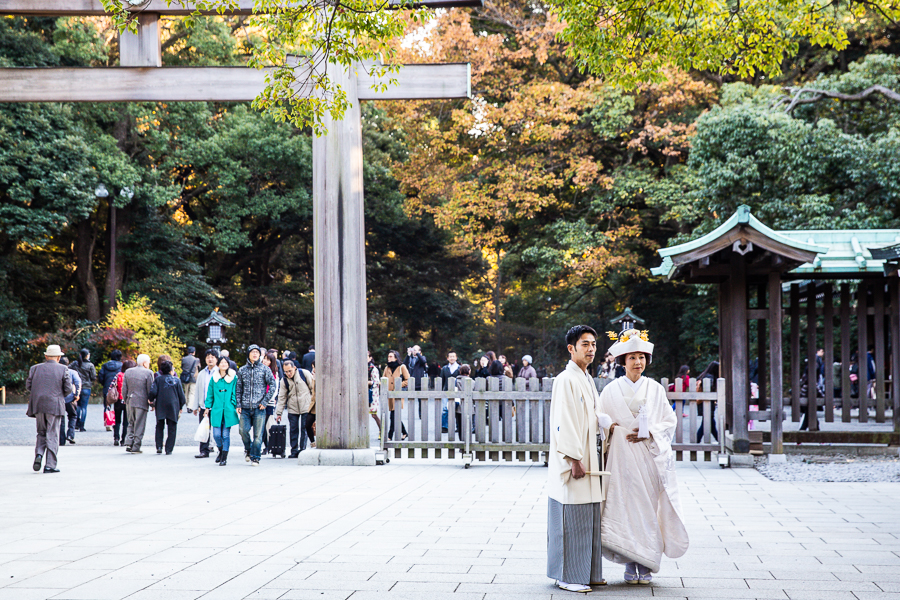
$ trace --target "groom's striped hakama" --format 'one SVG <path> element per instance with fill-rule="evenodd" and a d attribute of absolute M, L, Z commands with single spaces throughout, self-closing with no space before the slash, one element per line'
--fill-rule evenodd
<path fill-rule="evenodd" d="M 547 577 L 569 583 L 589 584 L 602 582 L 602 576 L 600 532 L 602 503 L 574 504 L 563 504 L 551 498 L 548 505 L 548 556 Z"/>

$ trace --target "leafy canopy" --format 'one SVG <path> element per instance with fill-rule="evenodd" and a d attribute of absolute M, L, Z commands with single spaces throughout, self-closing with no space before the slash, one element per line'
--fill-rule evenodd
<path fill-rule="evenodd" d="M 403 7 L 403 3 L 392 3 L 388 0 L 342 0 L 326 3 L 307 1 L 285 3 L 279 0 L 255 0 L 254 15 L 248 22 L 248 27 L 263 34 L 253 45 L 249 66 L 258 68 L 275 67 L 266 77 L 266 88 L 253 102 L 255 108 L 268 110 L 277 120 L 290 122 L 299 127 L 311 126 L 318 133 L 325 132 L 322 123 L 327 112 L 334 119 L 341 119 L 348 105 L 346 91 L 327 68 L 328 64 L 356 71 L 363 69 L 381 80 L 374 86 L 383 91 L 394 80 L 388 75 L 397 72 L 399 67 L 393 64 L 394 48 L 390 42 L 403 34 L 407 21 L 424 22 L 429 11 L 419 9 L 410 11 L 388 10 L 389 6 Z M 137 30 L 135 15 L 122 0 L 101 0 L 106 11 L 110 13 L 118 30 Z M 184 23 L 190 27 L 202 13 L 228 14 L 238 8 L 237 0 L 201 0 L 193 3 L 195 11 Z"/>

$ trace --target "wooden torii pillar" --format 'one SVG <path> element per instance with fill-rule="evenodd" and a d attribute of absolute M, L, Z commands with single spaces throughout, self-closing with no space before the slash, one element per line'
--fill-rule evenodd
<path fill-rule="evenodd" d="M 369 449 L 366 364 L 367 324 L 365 265 L 363 170 L 360 100 L 454 99 L 471 97 L 469 64 L 419 65 L 402 66 L 399 73 L 387 76 L 398 82 L 379 93 L 371 88 L 376 81 L 360 65 L 350 71 L 328 64 L 328 75 L 345 89 L 350 105 L 342 120 L 324 119 L 327 134 L 313 139 L 314 276 L 317 395 L 317 450 L 301 453 L 301 464 L 375 464 L 374 450 Z M 120 36 L 122 68 L 27 68 L 0 69 L 0 102 L 224 101 L 251 101 L 265 88 L 265 70 L 236 67 L 161 68 L 158 19 L 163 14 L 184 14 L 191 7 L 173 6 L 155 0 L 140 13 L 138 33 Z M 99 0 L 0 0 L 0 14 L 67 16 L 105 15 Z M 417 6 L 481 6 L 481 0 L 421 0 Z M 252 12 L 253 1 L 240 0 L 238 14 Z"/>

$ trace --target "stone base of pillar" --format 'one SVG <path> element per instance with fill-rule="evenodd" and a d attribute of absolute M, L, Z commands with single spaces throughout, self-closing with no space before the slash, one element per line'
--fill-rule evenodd
<path fill-rule="evenodd" d="M 767 460 L 769 464 L 778 464 L 787 463 L 785 454 L 767 454 Z"/>
<path fill-rule="evenodd" d="M 375 449 L 319 449 L 307 449 L 300 453 L 298 460 L 298 465 L 311 466 L 376 466 Z"/>
<path fill-rule="evenodd" d="M 753 468 L 755 465 L 755 457 L 750 454 L 736 453 L 731 455 L 729 463 L 731 468 Z"/>

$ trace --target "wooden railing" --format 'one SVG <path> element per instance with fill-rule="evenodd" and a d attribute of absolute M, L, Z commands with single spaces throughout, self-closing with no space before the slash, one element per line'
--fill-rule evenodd
<path fill-rule="evenodd" d="M 388 391 L 388 379 L 382 378 L 380 388 L 381 447 L 385 458 L 463 458 L 466 466 L 475 461 L 545 461 L 543 454 L 549 450 L 549 412 L 553 379 L 531 380 L 503 378 L 448 379 L 446 392 L 443 379 L 422 378 L 421 390 L 401 390 L 400 379 L 395 380 L 395 391 Z M 696 460 L 698 453 L 707 461 L 720 447 L 711 440 L 713 404 L 718 403 L 720 416 L 724 405 L 724 378 L 718 381 L 718 393 L 710 391 L 710 380 L 705 381 L 705 391 L 682 391 L 680 382 L 676 382 L 677 391 L 668 393 L 669 400 L 675 402 L 679 417 L 673 442 L 677 460 L 687 459 L 682 454 L 688 451 L 691 460 Z M 394 410 L 395 429 L 392 437 L 388 437 L 390 422 L 389 404 L 391 399 L 395 401 Z M 442 403 L 447 400 L 447 432 L 442 431 Z M 703 416 L 703 434 L 698 441 L 696 432 L 698 416 Z M 599 392 L 612 380 L 596 378 L 595 383 Z M 680 416 L 684 410 L 689 411 L 688 434 L 684 432 L 685 424 Z M 403 439 L 401 421 L 407 427 L 408 437 Z M 457 414 L 463 425 L 457 430 Z M 692 390 L 696 390 L 696 382 L 692 380 Z"/>
<path fill-rule="evenodd" d="M 719 378 L 716 383 L 716 391 L 712 391 L 712 380 L 706 377 L 699 387 L 703 389 L 699 392 L 696 378 L 689 378 L 688 390 L 684 390 L 684 382 L 681 378 L 674 380 L 674 391 L 669 391 L 669 380 L 665 377 L 659 381 L 667 391 L 667 398 L 673 403 L 677 419 L 676 431 L 671 444 L 676 453 L 676 460 L 684 460 L 683 453 L 689 452 L 691 461 L 696 460 L 699 452 L 703 460 L 710 461 L 713 452 L 724 452 L 725 378 Z M 718 434 L 713 442 L 712 426 L 715 421 Z M 702 435 L 698 435 L 698 419 L 702 419 Z"/>

